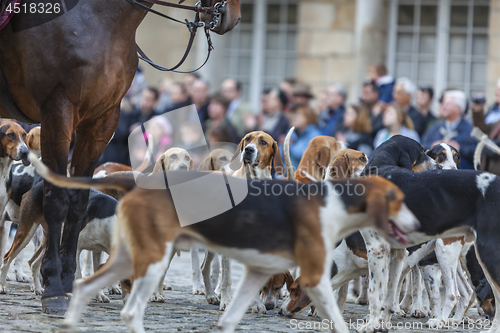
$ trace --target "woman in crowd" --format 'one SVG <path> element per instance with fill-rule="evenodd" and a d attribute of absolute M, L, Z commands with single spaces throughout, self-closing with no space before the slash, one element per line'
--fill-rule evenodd
<path fill-rule="evenodd" d="M 349 148 L 361 151 L 369 156 L 373 150 L 373 137 L 371 133 L 372 129 L 370 115 L 368 108 L 361 104 L 353 104 L 348 107 L 343 119 L 343 125 L 340 130 L 336 134 L 335 136 L 337 140 L 346 142 Z"/>
<path fill-rule="evenodd" d="M 226 115 L 230 102 L 228 99 L 221 94 L 215 94 L 211 99 L 209 104 L 208 109 L 209 118 L 206 123 L 206 132 L 205 134 L 207 138 L 211 137 L 213 132 L 215 131 L 219 133 L 225 133 L 225 139 L 230 140 L 226 142 L 238 143 L 239 141 L 236 128 L 233 126 L 227 118 Z"/>
<path fill-rule="evenodd" d="M 290 147 L 290 154 L 292 163 L 295 169 L 297 169 L 303 154 L 307 148 L 311 139 L 317 136 L 321 135 L 317 127 L 318 120 L 316 115 L 310 107 L 306 105 L 296 105 L 291 111 L 291 123 L 290 125 L 295 127 L 295 131 L 291 139 L 292 143 Z"/>
<path fill-rule="evenodd" d="M 420 138 L 418 134 L 414 129 L 413 123 L 411 119 L 408 115 L 406 111 L 397 106 L 393 104 L 389 104 L 385 110 L 383 116 L 383 122 L 384 128 L 379 131 L 376 136 L 374 140 L 374 148 L 376 148 L 381 144 L 386 141 L 390 138 L 395 135 L 402 135 L 410 138 L 420 142 Z"/>

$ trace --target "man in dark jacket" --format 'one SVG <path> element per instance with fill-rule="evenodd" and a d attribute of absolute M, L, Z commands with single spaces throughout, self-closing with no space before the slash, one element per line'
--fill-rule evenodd
<path fill-rule="evenodd" d="M 321 112 L 319 116 L 318 127 L 322 135 L 334 136 L 337 131 L 342 125 L 343 120 L 343 116 L 345 112 L 345 103 L 347 95 L 346 91 L 341 84 L 334 84 L 327 87 L 326 92 L 326 100 L 327 108 Z"/>
<path fill-rule="evenodd" d="M 259 125 L 258 129 L 267 133 L 272 136 L 275 141 L 282 143 L 289 128 L 289 120 L 284 116 L 283 109 L 288 103 L 288 99 L 285 93 L 280 90 L 275 89 L 265 94 L 262 103 L 262 109 L 263 117 Z"/>
<path fill-rule="evenodd" d="M 446 91 L 444 97 L 443 104 L 441 113 L 444 120 L 431 127 L 422 139 L 422 144 L 426 150 L 437 144 L 444 142 L 456 148 L 460 153 L 461 156 L 460 169 L 474 169 L 473 164 L 473 156 L 477 143 L 470 135 L 472 129 L 472 125 L 464 116 L 468 104 L 467 97 L 464 92 L 457 90 Z"/>
<path fill-rule="evenodd" d="M 420 137 L 424 134 L 426 123 L 425 117 L 414 107 L 411 104 L 412 98 L 416 92 L 416 88 L 414 84 L 407 78 L 399 78 L 396 82 L 393 92 L 394 101 L 396 105 L 397 105 L 407 112 L 409 117 L 412 119 L 414 126 L 415 132 L 416 130 Z"/>

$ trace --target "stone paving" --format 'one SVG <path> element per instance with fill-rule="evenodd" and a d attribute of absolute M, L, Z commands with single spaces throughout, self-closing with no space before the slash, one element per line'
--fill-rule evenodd
<path fill-rule="evenodd" d="M 166 303 L 150 303 L 146 310 L 144 321 L 146 331 L 163 332 L 216 332 L 216 324 L 222 313 L 218 311 L 218 306 L 210 305 L 206 303 L 204 296 L 191 294 L 191 281 L 190 258 L 189 253 L 185 252 L 179 257 L 175 256 L 165 282 L 170 284 L 174 290 L 165 291 Z M 0 332 L 57 332 L 61 319 L 41 314 L 41 308 L 40 297 L 30 292 L 29 284 L 8 281 L 8 295 L 0 295 Z M 321 328 L 320 319 L 308 317 L 307 312 L 301 313 L 292 319 L 280 316 L 277 309 L 269 311 L 265 314 L 257 314 L 247 313 L 238 327 L 238 331 L 261 332 L 322 332 L 327 330 Z M 126 328 L 120 317 L 120 311 L 123 306 L 120 295 L 110 295 L 111 303 L 90 303 L 78 328 L 78 332 L 126 332 Z M 421 327 L 427 319 L 404 318 L 393 318 L 393 325 L 400 323 L 408 325 L 415 325 L 415 329 L 398 329 L 397 333 L 416 332 L 434 332 L 439 331 Z M 355 322 L 362 319 L 368 313 L 368 307 L 356 305 L 349 299 L 344 312 L 345 320 Z M 233 294 L 242 272 L 242 265 L 232 262 Z M 466 324 L 465 328 L 438 330 L 444 332 L 466 332 L 475 333 L 481 331 L 476 329 L 468 329 Z M 480 319 L 475 308 L 470 311 L 471 319 Z M 33 250 L 30 243 L 25 257 L 29 258 Z M 30 271 L 25 263 L 25 274 Z"/>

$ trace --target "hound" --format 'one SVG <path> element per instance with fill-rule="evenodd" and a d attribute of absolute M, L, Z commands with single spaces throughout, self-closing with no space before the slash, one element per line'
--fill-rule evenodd
<path fill-rule="evenodd" d="M 347 190 L 347 181 L 301 184 L 294 182 L 230 179 L 231 186 L 248 187 L 250 192 L 240 203 L 227 211 L 201 222 L 182 227 L 172 197 L 170 187 L 165 190 L 148 190 L 135 186 L 135 180 L 114 178 L 92 179 L 59 176 L 47 169 L 41 161 L 34 161 L 37 171 L 48 181 L 57 186 L 77 188 L 94 188 L 116 187 L 129 191 L 122 199 L 117 211 L 118 220 L 115 231 L 115 241 L 111 257 L 101 270 L 88 279 L 75 281 L 72 298 L 64 324 L 67 331 L 74 331 L 87 301 L 91 295 L 115 280 L 133 276 L 134 282 L 131 293 L 121 315 L 131 332 L 143 332 L 143 314 L 149 298 L 177 250 L 191 248 L 193 241 L 202 244 L 212 250 L 242 262 L 246 267 L 236 295 L 220 320 L 219 327 L 224 332 L 233 332 L 255 295 L 270 277 L 297 265 L 301 267 L 303 285 L 322 317 L 335 323 L 336 331 L 347 333 L 347 328 L 336 305 L 330 284 L 331 252 L 335 243 L 360 228 L 374 227 L 392 242 L 406 243 L 405 234 L 419 228 L 419 222 L 407 208 L 401 191 L 390 182 L 379 177 L 348 181 L 365 189 L 363 195 L 348 195 Z M 210 197 L 219 198 L 225 194 L 215 188 L 215 182 L 220 181 L 220 176 L 186 172 L 169 172 L 169 186 L 183 183 L 203 176 L 212 192 Z M 288 192 L 275 195 L 266 195 L 265 187 L 286 186 Z M 164 178 L 162 174 L 148 179 L 154 183 Z"/>
<path fill-rule="evenodd" d="M 345 149 L 339 151 L 329 164 L 326 170 L 325 175 L 325 180 L 329 180 L 351 178 L 355 178 L 360 177 L 363 171 L 369 160 L 367 156 L 363 153 L 359 151 L 351 149 Z"/>
<path fill-rule="evenodd" d="M 465 170 L 444 170 L 421 172 L 411 172 L 428 168 L 429 162 L 419 163 L 425 156 L 434 163 L 436 162 L 425 154 L 422 146 L 415 141 L 401 136 L 394 136 L 375 150 L 370 161 L 365 170 L 366 174 L 377 171 L 379 175 L 386 177 L 401 188 L 406 195 L 406 203 L 422 224 L 419 231 L 408 235 L 410 245 L 420 244 L 431 239 L 464 236 L 466 242 L 475 241 L 478 259 L 492 288 L 496 299 L 500 298 L 500 277 L 497 259 L 490 254 L 498 251 L 497 246 L 500 233 L 490 226 L 500 213 L 500 207 L 495 203 L 500 193 L 500 181 L 496 176 L 489 173 Z M 386 260 L 390 250 L 386 247 L 370 248 L 367 241 L 367 248 L 369 248 L 369 269 L 373 272 L 372 261 L 380 268 L 390 271 L 388 275 L 391 282 L 388 286 L 388 291 L 379 292 L 377 299 L 385 300 L 385 304 L 370 299 L 370 318 L 367 325 L 360 328 L 364 331 L 371 331 L 378 326 L 381 320 L 386 324 L 390 322 L 391 312 L 395 304 L 397 286 L 404 257 L 399 249 L 392 248 L 390 266 Z M 384 283 L 384 281 L 370 281 L 370 286 L 377 284 Z M 374 255 L 380 256 L 383 260 L 375 260 Z M 496 308 L 496 315 L 500 318 L 499 308 Z M 498 332 L 498 328 L 494 327 L 490 332 Z M 378 302 L 378 308 L 372 309 Z"/>
<path fill-rule="evenodd" d="M 112 173 L 117 172 L 128 172 L 133 171 L 132 167 L 120 163 L 110 162 L 106 162 L 95 169 L 93 176 L 93 178 L 102 178 L 107 176 Z"/>

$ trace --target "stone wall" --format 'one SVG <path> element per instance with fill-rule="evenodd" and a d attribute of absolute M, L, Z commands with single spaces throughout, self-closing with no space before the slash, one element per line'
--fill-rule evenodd
<path fill-rule="evenodd" d="M 494 99 L 494 92 L 496 85 L 497 81 L 500 77 L 500 0 L 491 0 L 490 8 L 489 29 L 489 58 L 488 63 L 487 86 L 487 93 L 488 101 L 492 103 Z"/>

